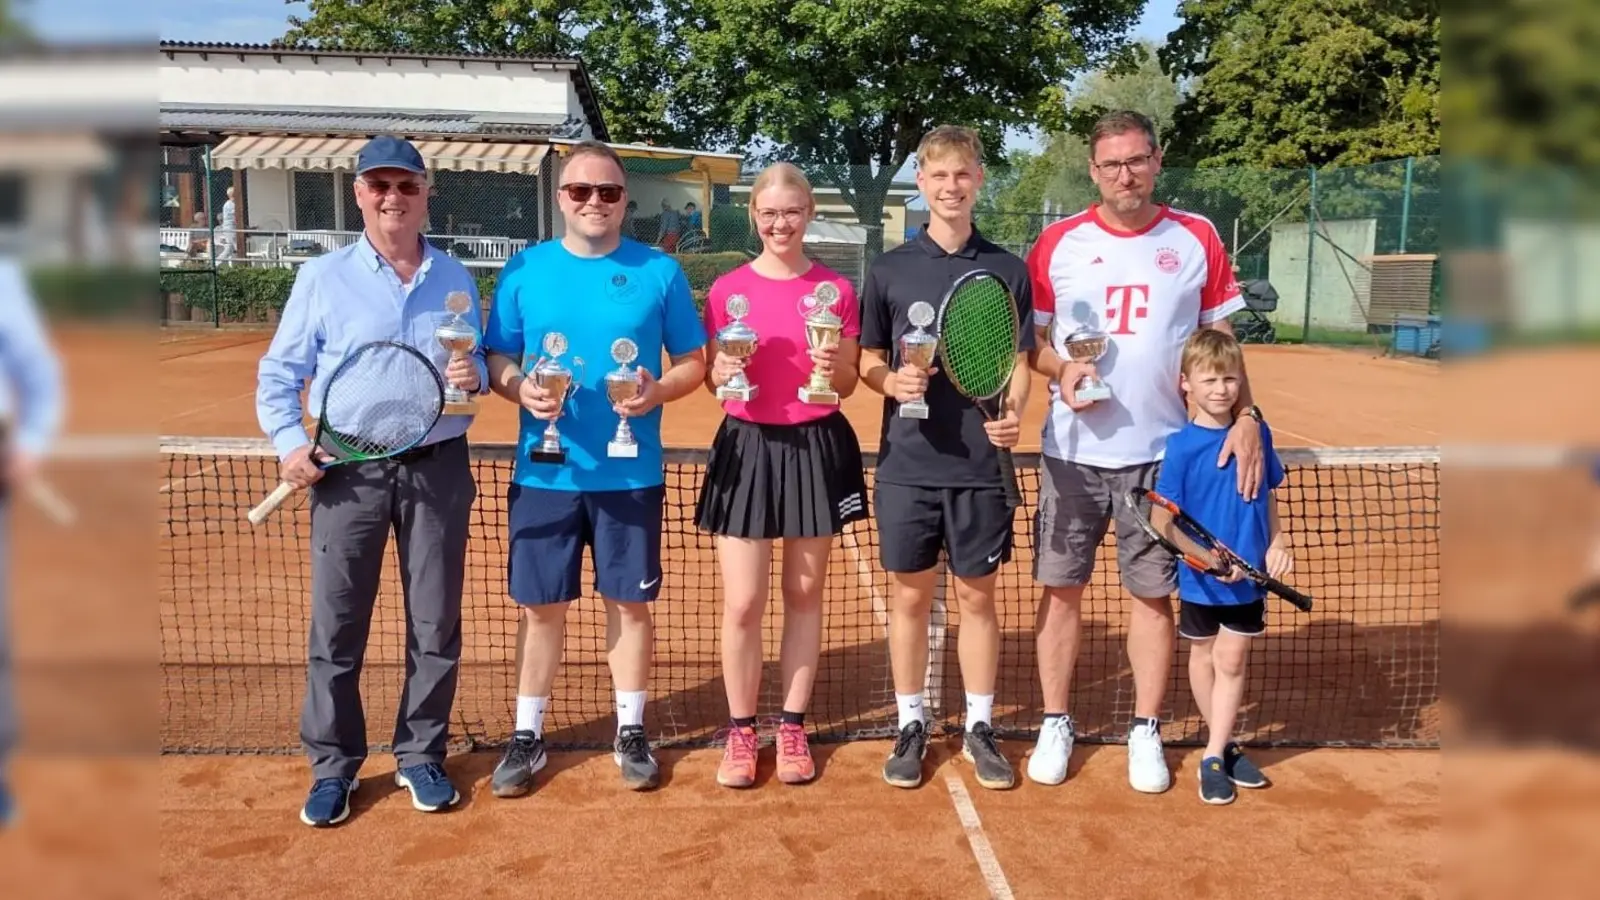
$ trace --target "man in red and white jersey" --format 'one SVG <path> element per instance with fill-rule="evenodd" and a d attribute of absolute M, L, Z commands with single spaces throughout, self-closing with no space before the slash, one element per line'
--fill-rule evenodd
<path fill-rule="evenodd" d="M 1188 422 L 1187 403 L 1179 388 L 1181 349 L 1195 329 L 1233 330 L 1227 316 L 1245 306 L 1220 237 L 1210 220 L 1151 201 L 1162 158 L 1152 121 L 1137 112 L 1114 112 L 1102 118 L 1091 133 L 1089 172 L 1103 199 L 1081 213 L 1047 227 L 1029 254 L 1037 340 L 1031 363 L 1050 378 L 1050 409 L 1043 435 L 1043 473 L 1036 523 L 1035 578 L 1044 587 L 1036 621 L 1038 658 L 1046 717 L 1027 772 L 1036 783 L 1058 784 L 1065 779 L 1074 736 L 1067 700 L 1078 648 L 1081 599 L 1109 524 L 1115 520 L 1121 582 L 1136 599 L 1129 626 L 1128 650 L 1135 681 L 1135 715 L 1129 735 L 1129 783 L 1137 790 L 1157 794 L 1171 786 L 1158 723 L 1172 659 L 1175 628 L 1170 598 L 1176 587 L 1176 561 L 1131 523 L 1120 500 L 1128 489 L 1154 487 L 1167 437 Z M 1241 494 L 1254 499 L 1262 480 L 1260 411 L 1252 405 L 1248 380 L 1240 389 L 1238 415 L 1218 465 L 1235 456 Z M 1097 363 L 1072 363 L 1066 349 L 1067 338 L 1082 329 L 1107 336 L 1106 351 Z M 1092 373 L 1110 388 L 1110 397 L 1085 401 L 1076 396 L 1080 380 Z"/>

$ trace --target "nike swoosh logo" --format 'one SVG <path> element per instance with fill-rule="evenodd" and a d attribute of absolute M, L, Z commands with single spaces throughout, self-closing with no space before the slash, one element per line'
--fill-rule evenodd
<path fill-rule="evenodd" d="M 998 551 L 987 558 L 987 562 L 992 563 L 997 562 L 1000 558 L 1002 554 L 1002 551 Z"/>
<path fill-rule="evenodd" d="M 647 581 L 641 581 L 639 584 L 639 590 L 649 590 L 659 582 L 660 576 L 655 579 Z"/>

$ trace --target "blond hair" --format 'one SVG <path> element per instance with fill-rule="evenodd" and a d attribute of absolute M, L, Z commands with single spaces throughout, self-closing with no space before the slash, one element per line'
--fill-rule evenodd
<path fill-rule="evenodd" d="M 626 184 L 626 171 L 621 156 L 611 147 L 605 143 L 594 140 L 585 140 L 571 146 L 567 152 L 562 164 L 563 171 L 577 160 L 586 156 L 595 156 L 610 160 L 618 169 L 622 176 L 621 183 Z"/>
<path fill-rule="evenodd" d="M 982 164 L 983 152 L 981 139 L 975 130 L 967 127 L 951 125 L 941 125 L 928 132 L 921 141 L 917 151 L 917 161 L 920 168 L 937 158 L 946 157 L 952 154 L 961 154 L 967 157 L 975 164 Z"/>
<path fill-rule="evenodd" d="M 1243 371 L 1242 349 L 1237 339 L 1226 332 L 1210 329 L 1200 329 L 1190 335 L 1183 348 L 1181 360 L 1181 370 L 1184 376 L 1191 377 L 1198 373 L 1217 374 Z"/>
<path fill-rule="evenodd" d="M 796 166 L 787 162 L 777 162 L 766 167 L 757 177 L 751 187 L 748 204 L 748 215 L 752 228 L 757 227 L 756 214 L 757 197 L 765 190 L 775 187 L 789 187 L 798 189 L 804 192 L 806 196 L 807 214 L 815 213 L 815 204 L 812 186 L 805 174 Z"/>

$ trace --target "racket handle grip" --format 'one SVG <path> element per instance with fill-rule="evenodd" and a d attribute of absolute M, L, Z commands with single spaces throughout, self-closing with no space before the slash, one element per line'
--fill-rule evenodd
<path fill-rule="evenodd" d="M 248 512 L 247 517 L 251 525 L 259 525 L 279 507 L 296 489 L 293 484 L 283 482 L 265 499 L 259 504 Z"/>
<path fill-rule="evenodd" d="M 1002 480 L 1002 485 L 1008 508 L 1013 509 L 1021 508 L 1022 500 L 1016 476 L 1013 454 L 1008 448 L 998 448 L 997 456 Z"/>
<path fill-rule="evenodd" d="M 1263 581 L 1263 586 L 1287 601 L 1303 612 L 1311 612 L 1313 608 L 1313 599 L 1308 596 L 1269 576 Z"/>

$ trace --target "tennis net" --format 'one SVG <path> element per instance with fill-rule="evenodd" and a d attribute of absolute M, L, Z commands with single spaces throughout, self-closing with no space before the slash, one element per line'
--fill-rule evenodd
<path fill-rule="evenodd" d="M 1305 615 L 1269 597 L 1268 633 L 1253 643 L 1239 733 L 1257 745 L 1438 746 L 1440 570 L 1438 452 L 1435 448 L 1281 449 L 1287 480 L 1277 494 L 1297 559 L 1291 582 L 1317 598 L 1317 611 Z M 162 442 L 161 528 L 162 746 L 167 752 L 298 752 L 298 715 L 304 691 L 310 588 L 308 506 L 301 493 L 256 529 L 243 514 L 277 485 L 277 464 L 268 443 L 252 440 L 165 437 Z M 670 450 L 668 455 L 662 586 L 646 725 L 653 739 L 664 745 L 704 745 L 728 719 L 719 652 L 721 589 L 712 540 L 692 523 L 706 451 Z M 822 653 L 807 721 L 819 741 L 892 736 L 897 716 L 886 641 L 890 580 L 878 565 L 877 534 L 870 520 L 855 525 L 835 544 L 826 584 Z M 451 730 L 456 746 L 491 747 L 509 739 L 514 718 L 516 612 L 506 596 L 506 494 L 515 448 L 509 445 L 473 445 L 478 494 L 471 525 L 463 613 L 463 656 Z M 1133 682 L 1125 651 L 1129 605 L 1116 574 L 1114 534 L 1107 534 L 1084 605 L 1071 711 L 1082 741 L 1122 741 L 1133 712 Z M 996 603 L 1003 635 L 993 723 L 1002 737 L 1035 735 L 1042 713 L 1033 630 L 1040 589 L 1032 579 L 1033 519 L 1040 478 L 1038 454 L 1016 455 L 1025 503 L 1015 519 L 1016 550 L 1000 574 Z M 606 662 L 605 613 L 599 599 L 584 599 L 570 609 L 563 664 L 546 721 L 546 744 L 554 748 L 607 747 L 614 734 L 614 700 Z M 405 656 L 404 606 L 392 540 L 361 679 L 369 736 L 374 753 L 386 750 L 403 687 Z M 965 711 L 956 647 L 961 623 L 954 592 L 942 577 L 931 624 L 928 705 L 938 730 L 959 731 Z M 1169 743 L 1193 743 L 1205 734 L 1187 685 L 1186 648 L 1179 642 L 1166 693 L 1162 727 Z M 764 624 L 765 660 L 760 715 L 777 715 L 781 701 L 777 656 L 782 620 L 778 551 L 774 555 L 773 595 Z M 584 586 L 592 589 L 592 572 L 586 559 Z M 875 456 L 867 454 L 869 488 Z"/>

